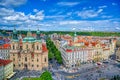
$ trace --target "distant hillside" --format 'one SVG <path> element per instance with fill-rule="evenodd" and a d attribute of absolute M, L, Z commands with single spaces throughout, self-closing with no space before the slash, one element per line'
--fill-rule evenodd
<path fill-rule="evenodd" d="M 79 35 L 92 36 L 104 36 L 102 37 L 107 36 L 116 36 L 120 37 L 120 32 L 85 32 L 81 31 L 83 32 L 76 32 L 78 36 Z M 74 32 L 68 31 L 41 31 L 41 33 L 46 34 L 46 35 L 55 33 L 62 34 L 69 34 L 73 36 L 74 34 Z M 9 33 L 13 32 L 11 31 L 13 30 L 0 30 L 0 32 L 4 34 Z M 18 31 L 18 34 L 25 34 L 26 36 L 27 32 L 28 31 Z M 36 31 L 31 31 L 32 33 L 36 33 Z"/>

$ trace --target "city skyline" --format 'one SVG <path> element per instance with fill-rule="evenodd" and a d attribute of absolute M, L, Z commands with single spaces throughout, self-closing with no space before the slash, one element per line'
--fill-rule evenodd
<path fill-rule="evenodd" d="M 23 0 L 19 1 L 11 0 L 7 1 L 1 0 L 0 3 L 0 29 L 3 29 L 12 30 L 15 26 L 17 30 L 28 30 L 29 27 L 32 30 L 37 30 L 38 28 L 43 31 L 72 31 L 74 27 L 75 28 L 79 31 L 115 31 L 120 32 L 120 9 L 120 4 L 119 0 L 111 0 L 107 1 L 103 0 L 98 0 L 100 1 L 94 0 L 92 3 L 91 0 L 70 0 L 72 1 L 66 0 L 35 0 L 37 1 L 31 0 Z M 94 5 L 93 3 L 94 1 Z"/>

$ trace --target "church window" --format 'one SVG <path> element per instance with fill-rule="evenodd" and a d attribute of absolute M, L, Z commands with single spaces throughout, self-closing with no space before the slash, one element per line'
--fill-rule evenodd
<path fill-rule="evenodd" d="M 15 67 L 15 64 L 12 65 Z"/>
<path fill-rule="evenodd" d="M 39 46 L 37 44 L 37 50 L 39 50 Z"/>
<path fill-rule="evenodd" d="M 13 61 L 15 61 L 15 58 L 13 58 Z"/>
<path fill-rule="evenodd" d="M 46 63 L 46 58 L 44 60 Z"/>
<path fill-rule="evenodd" d="M 15 49 L 15 46 L 13 44 L 13 49 Z"/>
<path fill-rule="evenodd" d="M 27 57 L 25 57 L 25 61 L 27 61 Z"/>
<path fill-rule="evenodd" d="M 19 63 L 19 68 L 21 66 Z"/>
<path fill-rule="evenodd" d="M 39 65 L 36 66 L 39 67 Z"/>
<path fill-rule="evenodd" d="M 28 48 L 28 43 L 26 46 L 27 50 Z"/>
<path fill-rule="evenodd" d="M 39 60 L 40 59 L 37 59 L 37 63 Z"/>

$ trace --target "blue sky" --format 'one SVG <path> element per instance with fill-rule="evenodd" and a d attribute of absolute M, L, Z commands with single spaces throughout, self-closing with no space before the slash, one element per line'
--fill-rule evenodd
<path fill-rule="evenodd" d="M 47 31 L 70 31 L 74 30 L 81 31 L 116 31 L 120 32 L 120 0 L 0 0 L 0 29 L 12 29 L 15 27 L 19 30 L 28 30 L 29 27 L 32 30 L 36 30 L 39 28 L 40 30 Z"/>

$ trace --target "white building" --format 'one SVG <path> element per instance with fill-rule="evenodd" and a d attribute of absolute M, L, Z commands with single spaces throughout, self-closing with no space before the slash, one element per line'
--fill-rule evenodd
<path fill-rule="evenodd" d="M 110 56 L 111 55 L 114 53 L 115 45 L 116 45 L 116 41 L 115 39 L 107 38 L 100 37 L 84 36 L 77 36 L 73 37 L 67 36 L 62 36 L 61 39 L 62 40 L 58 43 L 62 43 L 60 45 L 60 49 L 63 60 L 64 65 L 69 68 L 74 67 L 80 66 L 81 63 L 92 62 L 96 62 L 108 59 Z M 53 42 L 57 41 L 54 38 Z M 55 43 L 54 43 L 55 45 L 57 44 Z"/>
<path fill-rule="evenodd" d="M 3 80 L 4 78 L 4 69 L 3 64 L 0 63 L 0 80 Z"/>
<path fill-rule="evenodd" d="M 10 48 L 10 44 L 4 44 L 0 46 L 0 59 L 9 59 L 10 56 L 9 52 Z"/>

